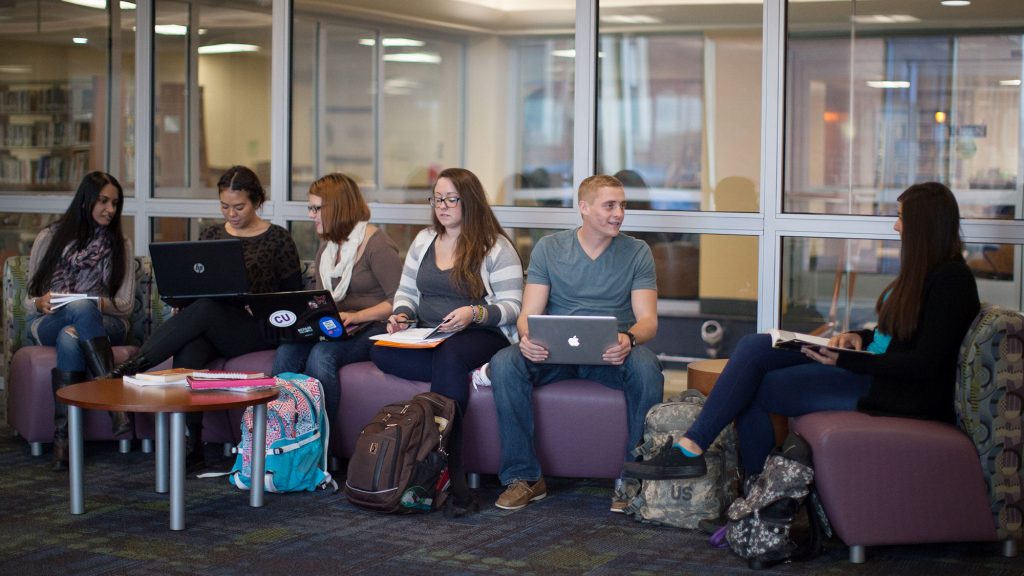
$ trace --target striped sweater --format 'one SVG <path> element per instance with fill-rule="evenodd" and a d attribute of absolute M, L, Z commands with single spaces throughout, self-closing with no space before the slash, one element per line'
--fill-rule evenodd
<path fill-rule="evenodd" d="M 498 326 L 510 341 L 514 343 L 518 341 L 516 322 L 521 309 L 524 279 L 522 266 L 519 256 L 507 238 L 499 235 L 494 245 L 485 257 L 481 267 L 480 273 L 486 292 L 484 299 L 487 303 L 487 325 Z M 426 228 L 419 233 L 408 250 L 398 290 L 393 301 L 394 314 L 403 313 L 416 318 L 420 295 L 416 283 L 421 259 L 438 234 L 431 228 Z"/>

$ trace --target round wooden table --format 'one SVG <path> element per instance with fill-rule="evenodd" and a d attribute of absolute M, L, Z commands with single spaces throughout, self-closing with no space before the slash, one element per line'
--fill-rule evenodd
<path fill-rule="evenodd" d="M 687 366 L 687 388 L 696 389 L 706 396 L 710 395 L 719 377 L 727 364 L 728 359 L 709 359 L 691 362 Z M 777 444 L 781 445 L 788 433 L 788 418 L 777 414 L 770 414 Z"/>
<path fill-rule="evenodd" d="M 84 456 L 81 409 L 152 413 L 156 413 L 156 493 L 166 493 L 170 485 L 170 530 L 184 530 L 185 426 L 185 413 L 236 408 L 254 407 L 253 446 L 265 446 L 266 430 L 266 404 L 278 396 L 278 389 L 266 389 L 247 392 L 195 391 L 183 386 L 139 386 L 124 384 L 119 378 L 98 380 L 71 385 L 57 391 L 58 400 L 68 404 L 69 434 L 69 462 L 71 514 L 84 514 L 83 481 Z M 265 450 L 253 450 L 253 478 L 263 479 L 265 465 Z M 264 486 L 262 481 L 253 481 L 250 493 L 250 506 L 262 507 L 264 498 Z M 168 436 L 168 415 L 170 415 L 170 433 Z"/>

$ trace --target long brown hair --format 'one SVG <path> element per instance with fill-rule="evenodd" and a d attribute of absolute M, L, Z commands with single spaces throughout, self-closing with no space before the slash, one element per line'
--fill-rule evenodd
<path fill-rule="evenodd" d="M 439 173 L 438 180 L 446 177 L 460 194 L 462 210 L 462 225 L 455 251 L 455 263 L 452 273 L 452 278 L 456 287 L 466 296 L 473 298 L 482 297 L 486 292 L 480 273 L 484 259 L 495 243 L 500 235 L 511 240 L 494 215 L 488 202 L 482 185 L 476 175 L 468 170 L 460 168 L 448 168 Z M 436 212 L 431 210 L 434 230 L 440 235 L 444 234 L 445 229 L 436 216 Z"/>
<path fill-rule="evenodd" d="M 960 215 L 956 199 L 948 187 L 938 181 L 912 185 L 897 198 L 902 208 L 902 239 L 900 253 L 900 270 L 896 278 L 880 296 L 876 304 L 879 318 L 879 330 L 900 340 L 908 340 L 912 338 L 917 327 L 924 284 L 927 275 L 939 265 L 950 260 L 962 259 L 963 244 L 960 235 Z"/>
<path fill-rule="evenodd" d="M 340 244 L 346 240 L 357 223 L 361 221 L 368 221 L 371 215 L 370 210 L 356 182 L 348 176 L 340 173 L 331 173 L 320 178 L 312 183 L 308 193 L 322 198 L 323 202 L 320 214 L 324 232 L 319 237 Z"/>

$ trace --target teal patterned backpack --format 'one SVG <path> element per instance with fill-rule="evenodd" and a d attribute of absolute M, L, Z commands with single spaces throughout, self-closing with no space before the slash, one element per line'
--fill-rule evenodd
<path fill-rule="evenodd" d="M 1022 491 L 1024 472 L 1022 465 L 1022 409 L 1024 405 L 1024 317 L 1018 312 L 987 304 L 978 315 L 968 332 L 960 351 L 961 364 L 957 380 L 955 405 L 959 425 L 975 443 L 980 459 L 999 539 L 1023 539 L 1024 501 Z"/>

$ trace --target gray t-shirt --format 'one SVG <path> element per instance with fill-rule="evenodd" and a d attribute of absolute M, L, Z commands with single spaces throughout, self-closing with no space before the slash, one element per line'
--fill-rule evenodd
<path fill-rule="evenodd" d="M 542 238 L 532 251 L 526 283 L 550 286 L 550 290 L 546 313 L 552 315 L 610 315 L 618 318 L 620 330 L 626 330 L 637 322 L 632 308 L 631 291 L 641 289 L 657 290 L 655 267 L 651 251 L 646 243 L 624 234 L 619 234 L 595 261 L 590 258 L 579 243 L 576 230 L 566 230 Z"/>
<path fill-rule="evenodd" d="M 441 323 L 444 317 L 457 307 L 477 305 L 485 305 L 483 298 L 474 299 L 465 296 L 457 290 L 451 277 L 452 269 L 442 270 L 437 267 L 435 252 L 435 240 L 429 247 L 422 258 L 416 280 L 417 288 L 420 293 L 420 299 L 418 312 L 419 326 L 424 327 L 434 327 Z"/>

